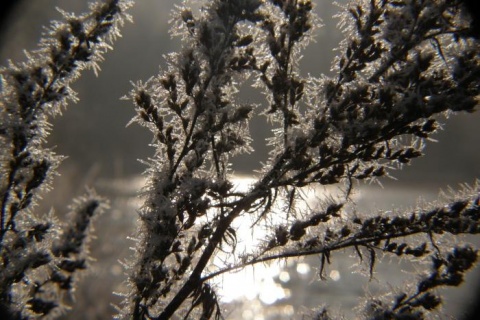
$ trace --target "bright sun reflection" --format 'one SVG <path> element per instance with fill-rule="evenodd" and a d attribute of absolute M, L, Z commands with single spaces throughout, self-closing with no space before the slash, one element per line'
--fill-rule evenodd
<path fill-rule="evenodd" d="M 215 283 L 218 284 L 218 293 L 222 301 L 228 303 L 237 300 L 250 300 L 258 299 L 263 303 L 269 305 L 274 303 L 279 300 L 289 298 L 290 294 L 289 290 L 282 287 L 281 283 L 286 283 L 291 280 L 289 273 L 283 270 L 286 266 L 284 261 L 281 263 L 277 262 L 268 264 L 260 264 L 237 271 L 225 274 L 215 279 Z M 253 223 L 249 217 L 244 217 L 236 220 L 234 224 L 238 241 L 236 248 L 236 252 L 249 252 L 259 244 L 264 238 L 265 232 L 260 228 L 256 228 L 254 233 L 251 227 Z M 233 178 L 236 191 L 248 191 L 256 180 L 254 178 L 243 176 L 237 176 Z M 220 252 L 214 259 L 213 264 L 220 267 L 229 264 L 235 264 L 235 258 Z M 305 263 L 299 263 L 296 267 L 297 273 L 303 277 L 308 276 L 311 270 L 309 265 Z M 275 277 L 279 279 L 280 283 L 273 281 Z M 311 197 L 312 195 L 306 193 L 305 197 Z"/>
<path fill-rule="evenodd" d="M 296 266 L 296 270 L 299 274 L 304 275 L 308 274 L 310 271 L 310 266 L 308 264 L 304 263 L 300 263 Z"/>
<path fill-rule="evenodd" d="M 248 267 L 239 271 L 228 273 L 217 278 L 215 282 L 219 285 L 218 293 L 222 301 L 228 303 L 237 300 L 245 299 L 250 300 L 258 299 L 265 304 L 272 304 L 278 300 L 286 298 L 288 294 L 282 286 L 274 281 L 274 277 L 278 276 L 282 271 L 283 265 L 277 264 L 260 264 L 253 267 Z M 237 252 L 247 252 L 256 246 L 260 240 L 262 235 L 257 232 L 252 234 L 252 221 L 247 218 L 239 218 L 234 224 L 238 241 L 236 248 Z M 247 191 L 256 180 L 250 177 L 237 176 L 233 179 L 236 191 Z M 235 262 L 233 257 L 219 253 L 214 260 L 214 265 L 221 266 L 228 262 L 232 264 Z"/>
<path fill-rule="evenodd" d="M 339 281 L 341 278 L 340 272 L 337 270 L 332 270 L 329 274 L 330 278 L 334 281 Z"/>
<path fill-rule="evenodd" d="M 284 270 L 288 263 L 284 261 L 265 264 L 258 264 L 253 267 L 251 266 L 232 272 L 223 274 L 213 279 L 217 287 L 217 293 L 222 301 L 226 303 L 245 300 L 249 301 L 253 304 L 260 302 L 267 305 L 273 304 L 279 300 L 290 298 L 290 290 L 283 288 L 281 284 L 285 284 L 291 281 L 291 274 Z M 236 253 L 250 252 L 264 239 L 265 233 L 261 228 L 256 228 L 254 233 L 252 227 L 253 222 L 249 216 L 245 216 L 237 219 L 232 226 L 236 231 L 236 236 L 238 241 L 236 248 Z M 234 256 L 219 251 L 213 260 L 213 267 L 206 273 L 214 271 L 229 265 L 234 265 L 237 261 Z M 236 176 L 232 178 L 236 191 L 243 192 L 248 191 L 256 180 L 252 177 L 244 176 Z M 303 278 L 308 277 L 311 272 L 311 267 L 306 263 L 300 262 L 295 267 L 298 276 Z M 313 191 L 303 193 L 303 198 L 308 202 L 318 198 Z M 337 281 L 340 279 L 340 273 L 336 270 L 332 270 L 329 275 L 332 280 Z M 293 314 L 293 306 L 287 305 L 282 312 L 284 314 Z M 144 184 L 143 176 L 133 183 L 128 184 L 130 187 Z M 138 198 L 133 198 L 131 205 L 140 206 L 140 201 Z M 253 317 L 243 316 L 244 319 L 257 319 L 260 314 L 256 313 Z M 278 278 L 279 282 L 275 282 L 274 278 Z M 271 223 L 279 222 L 272 219 Z"/>

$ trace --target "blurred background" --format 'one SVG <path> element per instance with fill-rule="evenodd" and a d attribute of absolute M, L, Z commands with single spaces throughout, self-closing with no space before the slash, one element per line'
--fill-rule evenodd
<path fill-rule="evenodd" d="M 109 304 L 121 301 L 110 293 L 122 289 L 123 270 L 118 261 L 128 256 L 130 244 L 124 238 L 134 232 L 134 224 L 139 203 L 135 196 L 142 186 L 141 174 L 146 167 L 137 160 L 152 156 L 154 148 L 148 147 L 152 137 L 147 130 L 136 125 L 125 127 L 134 114 L 133 104 L 119 99 L 132 89 L 130 81 L 145 80 L 157 74 L 160 67 L 166 67 L 163 55 L 179 48 L 178 39 L 172 39 L 168 33 L 171 8 L 181 0 L 139 0 L 130 12 L 135 22 L 125 24 L 112 52 L 107 52 L 98 77 L 90 71 L 85 72 L 73 86 L 80 100 L 77 104 L 71 104 L 60 118 L 53 119 L 54 129 L 48 143 L 59 154 L 69 156 L 60 167 L 60 176 L 55 179 L 53 189 L 38 209 L 46 211 L 52 207 L 61 215 L 72 197 L 84 192 L 86 186 L 95 187 L 98 192 L 110 198 L 112 208 L 98 220 L 96 227 L 98 240 L 92 243 L 93 269 L 85 278 L 76 296 L 79 304 L 66 319 L 109 319 L 114 310 Z M 393 173 L 397 180 L 382 180 L 383 188 L 377 185 L 365 186 L 358 194 L 359 210 L 388 210 L 396 206 L 407 208 L 415 206 L 420 196 L 426 202 L 436 199 L 440 190 L 466 182 L 472 184 L 480 175 L 480 142 L 479 127 L 480 113 L 454 115 L 444 122 L 444 130 L 435 136 L 439 143 L 428 143 L 423 157 L 414 161 L 412 165 Z M 300 310 L 331 303 L 339 305 L 353 316 L 353 307 L 368 284 L 368 279 L 352 273 L 350 267 L 357 261 L 346 256 L 335 260 L 329 270 L 330 280 L 325 284 L 314 280 L 318 258 L 267 271 L 275 276 L 263 279 L 257 272 L 257 283 L 266 283 L 266 289 L 261 300 L 261 290 L 253 297 L 244 296 L 228 298 L 232 308 L 231 319 L 290 319 Z M 18 0 L 3 1 L 0 19 L 0 65 L 6 66 L 8 60 L 24 61 L 23 49 L 33 50 L 49 21 L 62 18 L 55 7 L 79 13 L 87 9 L 87 1 L 69 0 Z M 315 12 L 321 17 L 324 26 L 318 30 L 316 38 L 305 51 L 301 65 L 312 75 L 329 74 L 330 64 L 342 35 L 336 25 L 338 21 L 332 17 L 339 9 L 332 1 L 316 0 Z M 264 146 L 265 138 L 271 136 L 263 117 L 256 117 L 251 126 L 255 152 L 238 158 L 234 167 L 236 174 L 247 176 L 260 167 L 260 162 L 267 159 L 268 150 Z M 460 315 L 465 313 L 475 298 L 477 273 L 471 273 L 470 286 L 459 294 L 457 290 L 448 297 L 445 314 Z M 384 272 L 379 272 L 377 285 L 384 278 L 393 284 L 401 284 L 404 278 L 396 276 L 400 273 L 387 271 L 400 266 L 398 260 L 382 265 Z M 242 98 L 250 102 L 262 102 L 262 96 L 250 91 Z M 374 283 L 367 289 L 373 294 L 377 290 Z M 402 263 L 401 268 L 408 270 L 409 266 Z M 359 283 L 353 291 L 351 283 Z M 99 295 L 106 302 L 99 303 Z"/>

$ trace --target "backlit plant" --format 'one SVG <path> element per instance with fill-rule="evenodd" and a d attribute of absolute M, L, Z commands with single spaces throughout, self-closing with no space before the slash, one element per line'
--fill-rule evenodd
<path fill-rule="evenodd" d="M 357 0 L 341 8 L 340 25 L 345 35 L 332 64 L 333 76 L 301 75 L 299 62 L 303 48 L 310 42 L 320 24 L 310 0 L 217 0 L 205 2 L 200 10 L 191 9 L 187 1 L 175 8 L 173 33 L 184 41 L 181 50 L 168 56 L 168 67 L 146 82 L 137 82 L 126 98 L 133 102 L 137 114 L 133 121 L 152 131 L 155 153 L 149 160 L 135 240 L 135 253 L 125 265 L 129 279 L 118 317 L 131 319 L 224 318 L 213 280 L 222 274 L 256 264 L 313 255 L 320 256 L 319 277 L 324 278 L 324 269 L 338 250 L 353 250 L 360 260 L 366 260 L 372 277 L 379 253 L 429 262 L 425 272 L 396 294 L 367 300 L 362 317 L 369 319 L 418 319 L 429 317 L 442 303 L 436 287 L 461 285 L 465 274 L 478 260 L 474 245 L 455 242 L 460 235 L 480 233 L 478 185 L 462 188 L 448 202 L 403 213 L 356 214 L 352 196 L 358 182 L 379 180 L 421 155 L 424 143 L 439 129 L 438 116 L 460 112 L 473 112 L 478 104 L 480 71 L 479 48 L 475 25 L 462 1 L 430 0 Z M 47 315 L 62 305 L 59 290 L 71 290 L 73 272 L 86 267 L 82 251 L 91 216 L 104 202 L 92 194 L 73 207 L 73 227 L 37 217 L 31 207 L 38 191 L 47 185 L 60 158 L 42 147 L 49 129 L 46 117 L 58 113 L 67 100 L 75 97 L 68 85 L 83 67 L 93 67 L 118 31 L 131 1 L 109 1 L 92 7 L 92 13 L 79 17 L 64 14 L 66 22 L 55 25 L 50 37 L 27 63 L 3 68 L 1 141 L 2 145 L 2 185 L 0 297 L 4 311 L 19 318 Z M 262 115 L 275 127 L 268 142 L 269 158 L 247 191 L 234 188 L 232 158 L 251 151 L 250 119 Z M 257 247 L 239 250 L 235 222 L 248 216 L 252 230 L 262 230 L 264 238 Z M 304 190 L 320 190 L 319 186 L 337 186 L 342 194 L 305 206 Z M 253 79 L 254 87 L 265 96 L 263 105 L 243 102 L 238 93 L 247 79 Z M 330 319 L 328 309 L 318 309 L 308 315 L 315 319 Z M 228 256 L 224 265 L 211 265 L 218 253 Z"/>

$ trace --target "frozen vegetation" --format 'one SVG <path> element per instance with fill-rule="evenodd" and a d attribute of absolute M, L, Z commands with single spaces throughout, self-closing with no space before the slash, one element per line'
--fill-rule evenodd
<path fill-rule="evenodd" d="M 145 160 L 144 185 L 138 189 L 141 201 L 136 229 L 125 232 L 134 250 L 122 263 L 127 278 L 118 293 L 123 299 L 116 307 L 118 319 L 216 319 L 229 318 L 219 294 L 220 276 L 253 266 L 290 261 L 313 256 L 318 257 L 318 279 L 338 278 L 338 274 L 326 268 L 345 252 L 352 253 L 366 278 L 374 278 L 380 257 L 394 256 L 416 265 L 414 274 L 393 290 L 384 282 L 385 292 L 376 296 L 366 294 L 356 314 L 363 319 L 419 319 L 436 317 L 442 310 L 441 288 L 461 286 L 466 273 L 477 263 L 476 236 L 480 231 L 480 199 L 478 183 L 461 187 L 436 202 L 425 204 L 408 211 L 359 212 L 354 194 L 360 183 L 387 180 L 392 172 L 422 156 L 423 147 L 440 128 L 440 119 L 459 113 L 472 113 L 478 107 L 480 68 L 478 20 L 470 15 L 468 3 L 457 0 L 358 0 L 339 7 L 339 18 L 344 37 L 336 52 L 331 75 L 307 75 L 299 69 L 303 49 L 313 40 L 321 24 L 311 0 L 216 0 L 202 2 L 185 1 L 173 11 L 171 34 L 182 41 L 181 49 L 165 57 L 168 66 L 149 79 L 135 82 L 124 98 L 133 104 L 136 114 L 129 125 L 138 124 L 151 132 L 152 156 Z M 77 97 L 70 85 L 88 68 L 97 73 L 106 51 L 111 49 L 124 23 L 132 19 L 127 11 L 134 3 L 129 0 L 107 0 L 91 4 L 90 11 L 80 16 L 61 11 L 63 20 L 53 22 L 36 50 L 28 53 L 26 62 L 12 62 L 1 69 L 0 116 L 0 260 L 0 314 L 3 319 L 55 318 L 69 313 L 79 274 L 96 263 L 89 260 L 88 246 L 97 214 L 108 209 L 108 201 L 92 190 L 73 200 L 70 215 L 61 219 L 52 212 L 38 212 L 36 205 L 49 188 L 63 159 L 46 146 L 52 117 L 60 115 Z M 262 117 L 274 128 L 265 145 L 270 157 L 244 186 L 239 187 L 232 172 L 234 157 L 252 152 L 251 118 Z M 294 316 L 325 320 L 340 317 L 341 310 L 331 311 L 320 298 L 317 307 Z M 251 103 L 238 96 L 246 81 L 264 96 L 263 103 Z M 256 239 L 246 246 L 245 223 Z"/>

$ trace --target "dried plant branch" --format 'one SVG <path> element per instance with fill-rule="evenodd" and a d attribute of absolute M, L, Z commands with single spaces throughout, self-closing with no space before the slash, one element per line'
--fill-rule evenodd
<path fill-rule="evenodd" d="M 201 307 L 202 295 L 192 295 L 217 275 L 261 262 L 317 254 L 328 260 L 332 251 L 350 247 L 365 247 L 369 253 L 372 274 L 377 250 L 420 256 L 427 254 L 427 246 L 393 248 L 393 238 L 425 234 L 438 254 L 439 248 L 433 241 L 432 233 L 475 233 L 478 221 L 469 219 L 469 230 L 455 229 L 448 222 L 430 224 L 433 213 L 419 212 L 424 222 L 410 216 L 409 228 L 396 225 L 407 220 L 398 216 L 391 219 L 378 216 L 359 223 L 332 219 L 338 230 L 324 227 L 328 220 L 342 215 L 343 204 L 332 203 L 323 213 L 290 214 L 295 212 L 294 200 L 296 188 L 346 184 L 347 193 L 343 201 L 349 202 L 355 181 L 374 180 L 387 175 L 389 168 L 398 167 L 422 155 L 423 142 L 438 129 L 436 115 L 449 111 L 472 111 L 477 104 L 479 63 L 476 43 L 470 35 L 468 21 L 462 19 L 464 8 L 460 2 L 434 1 L 362 1 L 348 5 L 342 23 L 347 34 L 334 65 L 338 75 L 331 79 L 301 78 L 297 58 L 301 48 L 308 43 L 316 23 L 311 1 L 261 1 L 247 0 L 234 3 L 214 1 L 198 15 L 186 7 L 178 7 L 178 16 L 183 22 L 175 32 L 184 37 L 185 45 L 181 53 L 171 56 L 168 70 L 144 84 L 138 84 L 129 97 L 135 103 L 138 116 L 134 120 L 152 131 L 156 138 L 156 156 L 147 172 L 150 181 L 144 206 L 141 211 L 142 224 L 137 249 L 139 253 L 132 263 L 131 284 L 134 292 L 128 294 L 123 315 L 138 318 L 168 319 L 190 300 L 189 316 L 198 308 L 211 315 L 216 303 Z M 270 141 L 270 158 L 258 180 L 243 194 L 235 193 L 229 180 L 230 157 L 245 151 L 250 139 L 247 125 L 252 109 L 237 102 L 234 94 L 238 85 L 230 79 L 242 79 L 241 74 L 252 74 L 267 99 L 266 116 L 278 127 Z M 284 222 L 272 227 L 274 234 L 263 246 L 245 254 L 239 263 L 206 275 L 205 270 L 216 253 L 227 248 L 235 256 L 236 233 L 231 224 L 241 217 L 252 215 L 255 229 L 279 213 Z M 283 213 L 273 209 L 281 201 L 286 201 L 288 207 Z"/>
<path fill-rule="evenodd" d="M 480 93 L 480 61 L 477 17 L 469 15 L 469 4 L 459 0 L 360 0 L 347 4 L 339 15 L 345 36 L 333 62 L 333 76 L 317 75 L 302 76 L 299 61 L 302 49 L 309 43 L 320 25 L 311 0 L 216 0 L 203 3 L 201 10 L 188 9 L 188 0 L 175 9 L 173 34 L 182 37 L 183 49 L 167 57 L 168 67 L 150 80 L 136 83 L 126 98 L 133 102 L 137 114 L 132 121 L 152 131 L 155 153 L 148 163 L 134 254 L 126 264 L 129 279 L 118 317 L 131 319 L 210 318 L 223 319 L 221 302 L 212 281 L 220 275 L 257 264 L 313 255 L 320 256 L 320 279 L 324 278 L 325 267 L 336 251 L 350 248 L 368 263 L 370 278 L 374 273 L 379 253 L 432 261 L 432 268 L 413 287 L 404 289 L 391 301 L 375 297 L 365 307 L 365 319 L 425 318 L 441 304 L 441 297 L 432 291 L 439 286 L 460 286 L 465 273 L 477 262 L 477 251 L 470 245 L 442 246 L 437 238 L 480 233 L 478 184 L 443 204 L 428 208 L 415 208 L 411 213 L 369 214 L 364 219 L 348 213 L 358 181 L 376 181 L 422 155 L 424 145 L 438 129 L 439 116 L 476 110 Z M 105 207 L 104 200 L 92 192 L 72 206 L 72 218 L 68 224 L 61 224 L 51 215 L 41 219 L 32 212 L 40 191 L 47 189 L 61 158 L 43 145 L 51 129 L 48 120 L 77 98 L 70 86 L 84 68 L 96 70 L 104 52 L 110 48 L 128 14 L 129 0 L 110 0 L 92 5 L 89 13 L 78 17 L 62 11 L 64 22 L 55 22 L 38 50 L 29 54 L 27 62 L 2 69 L 0 144 L 2 150 L 0 192 L 0 313 L 11 318 L 55 317 L 65 309 L 64 296 L 71 293 L 77 272 L 86 268 L 91 218 Z M 237 190 L 233 179 L 232 158 L 252 151 L 249 120 L 260 113 L 276 127 L 268 141 L 269 158 L 247 190 Z M 248 218 L 252 231 L 264 234 L 255 248 L 239 249 L 240 236 L 234 226 Z M 254 86 L 265 95 L 264 106 L 242 102 L 238 92 L 248 77 L 254 78 Z M 336 199 L 323 195 L 325 199 L 312 204 L 303 195 L 306 190 L 320 190 L 320 186 L 335 186 L 344 192 Z M 224 265 L 211 266 L 219 253 L 226 256 Z M 332 319 L 324 307 L 315 316 L 319 319 Z"/>
<path fill-rule="evenodd" d="M 70 86 L 84 69 L 92 69 L 97 73 L 104 54 L 119 35 L 119 29 L 130 17 L 125 11 L 133 4 L 129 1 L 109 0 L 91 4 L 89 13 L 79 16 L 60 11 L 64 20 L 53 22 L 41 41 L 38 49 L 27 54 L 27 61 L 17 64 L 10 62 L 8 67 L 1 69 L 0 116 L 0 146 L 1 150 L 0 173 L 2 178 L 0 182 L 0 254 L 2 262 L 0 269 L 0 310 L 2 318 L 27 319 L 35 317 L 54 317 L 65 310 L 65 302 L 60 291 L 73 292 L 73 272 L 86 267 L 84 249 L 84 242 L 89 239 L 88 232 L 91 216 L 104 206 L 104 200 L 92 194 L 86 198 L 76 199 L 80 202 L 74 210 L 77 214 L 69 225 L 62 225 L 51 215 L 39 217 L 32 212 L 41 191 L 48 190 L 57 167 L 63 158 L 44 146 L 51 129 L 50 118 L 59 114 L 69 102 L 78 100 Z M 55 242 L 51 238 L 63 227 L 63 239 Z"/>

